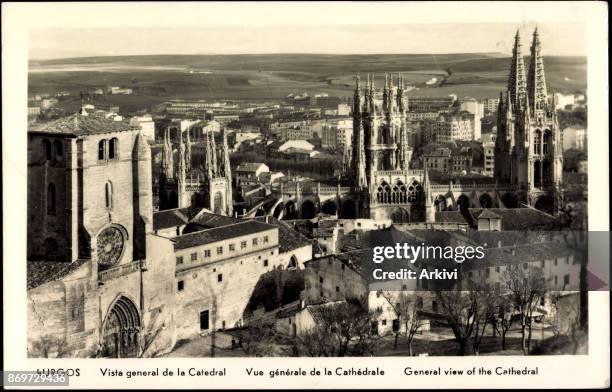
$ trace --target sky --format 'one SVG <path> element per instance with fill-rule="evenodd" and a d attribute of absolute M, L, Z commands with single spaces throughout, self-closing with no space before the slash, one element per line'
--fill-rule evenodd
<path fill-rule="evenodd" d="M 106 55 L 288 53 L 352 54 L 385 53 L 406 53 L 423 54 L 493 52 L 510 54 L 514 35 L 517 29 L 521 32 L 526 55 L 534 26 L 538 26 L 545 55 L 586 55 L 586 26 L 581 20 L 581 9 L 544 3 L 539 6 L 507 7 L 506 3 L 452 3 L 339 3 L 225 3 L 221 4 L 179 3 L 170 9 L 163 3 L 142 3 L 138 8 L 132 3 L 98 5 L 94 10 L 86 4 L 69 3 L 66 8 L 49 8 L 44 19 L 29 30 L 29 59 L 38 59 Z"/>

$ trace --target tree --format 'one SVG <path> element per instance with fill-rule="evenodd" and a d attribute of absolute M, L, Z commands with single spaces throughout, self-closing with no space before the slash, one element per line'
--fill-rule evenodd
<path fill-rule="evenodd" d="M 379 290 L 377 294 L 381 296 L 386 300 L 393 310 L 398 320 L 398 327 L 395 332 L 395 336 L 393 349 L 397 349 L 398 339 L 402 331 L 401 325 L 403 325 L 404 336 L 408 345 L 410 357 L 413 355 L 412 348 L 412 342 L 415 335 L 420 329 L 422 326 L 422 322 L 421 315 L 416 304 L 408 293 L 404 292 L 392 292 Z"/>
<path fill-rule="evenodd" d="M 539 267 L 530 266 L 527 261 L 521 265 L 508 265 L 502 275 L 506 281 L 508 290 L 513 304 L 520 317 L 522 349 L 525 355 L 529 355 L 532 332 L 532 326 L 533 312 L 537 307 L 540 299 L 543 298 L 546 292 L 546 278 L 545 280 L 543 269 Z"/>
<path fill-rule="evenodd" d="M 459 355 L 464 356 L 466 353 L 466 348 L 474 332 L 474 328 L 478 309 L 478 296 L 476 291 L 436 291 L 436 296 L 437 300 L 441 306 L 441 313 L 454 334 L 455 340 L 459 347 Z"/>
<path fill-rule="evenodd" d="M 498 298 L 496 319 L 502 329 L 498 330 L 501 336 L 502 340 L 501 342 L 502 350 L 506 350 L 506 337 L 507 333 L 513 324 L 514 320 L 513 316 L 514 314 L 514 307 L 509 297 L 501 294 Z M 497 322 L 494 327 L 497 328 Z"/>
<path fill-rule="evenodd" d="M 248 326 L 244 329 L 240 331 L 239 340 L 239 346 L 248 357 L 260 357 L 271 356 L 273 353 L 273 348 L 272 341 L 276 335 L 276 331 L 274 325 L 268 322 L 263 321 L 261 322 L 257 322 Z"/>
<path fill-rule="evenodd" d="M 296 339 L 299 347 L 299 351 L 310 356 L 336 356 L 340 357 L 348 355 L 373 355 L 376 347 L 375 343 L 376 337 L 371 328 L 372 322 L 377 319 L 379 311 L 369 311 L 366 297 L 360 298 L 350 298 L 342 302 L 321 305 L 312 310 L 317 324 L 309 330 L 300 334 Z"/>
<path fill-rule="evenodd" d="M 475 296 L 476 300 L 476 311 L 474 315 L 474 335 L 472 341 L 472 347 L 474 355 L 479 355 L 479 351 L 482 340 L 485 334 L 487 325 L 491 324 L 494 328 L 496 316 L 496 310 L 498 302 L 499 294 L 497 290 L 488 288 L 490 287 L 479 283 L 477 284 L 471 284 L 470 289 L 471 295 Z"/>

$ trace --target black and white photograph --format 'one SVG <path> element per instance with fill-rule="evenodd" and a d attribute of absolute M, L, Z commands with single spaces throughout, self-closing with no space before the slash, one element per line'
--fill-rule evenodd
<path fill-rule="evenodd" d="M 609 291 L 609 253 L 601 253 L 596 244 L 609 244 L 609 229 L 595 229 L 591 220 L 608 219 L 609 209 L 590 209 L 593 193 L 609 194 L 601 176 L 602 147 L 607 156 L 607 121 L 593 123 L 591 86 L 589 24 L 582 16 L 574 21 L 542 15 L 555 5 L 521 3 L 514 19 L 464 17 L 438 21 L 401 20 L 400 13 L 423 13 L 428 5 L 452 14 L 461 4 L 372 2 L 179 4 L 145 3 L 113 3 L 113 10 L 145 15 L 132 26 L 112 23 L 110 3 L 99 3 L 100 17 L 95 25 L 83 26 L 71 18 L 94 4 L 64 3 L 67 21 L 28 27 L 26 42 L 27 117 L 22 115 L 23 144 L 3 145 L 28 162 L 19 171 L 25 214 L 20 220 L 24 260 L 9 260 L 23 266 L 24 293 L 13 291 L 10 296 L 23 297 L 25 356 L 30 359 L 139 359 L 200 358 L 279 358 L 402 357 L 407 365 L 428 357 L 585 357 L 593 353 L 591 293 Z M 519 360 L 494 370 L 496 375 L 539 376 L 542 368 Z M 235 22 L 255 8 L 262 20 L 241 24 Z M 167 24 L 154 25 L 155 5 L 166 11 Z M 383 371 L 373 361 L 363 372 L 374 377 Z M 412 366 L 404 376 L 431 371 Z M 482 1 L 483 10 L 491 14 L 496 4 Z M 5 211 L 12 191 L 4 182 Z M 224 362 L 215 362 L 215 371 L 225 375 Z M 592 188 L 593 180 L 606 188 Z"/>

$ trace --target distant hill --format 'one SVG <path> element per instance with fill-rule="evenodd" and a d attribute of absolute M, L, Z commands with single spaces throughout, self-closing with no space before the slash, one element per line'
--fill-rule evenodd
<path fill-rule="evenodd" d="M 395 74 L 401 72 L 407 83 L 416 87 L 408 94 L 436 96 L 455 94 L 460 97 L 469 96 L 477 98 L 496 97 L 506 84 L 510 58 L 500 53 L 465 53 L 460 54 L 390 54 L 348 55 L 302 54 L 182 55 L 112 56 L 101 56 L 40 60 L 30 61 L 29 89 L 31 93 L 52 92 L 63 90 L 77 92 L 94 86 L 115 85 L 133 87 L 136 95 L 107 98 L 123 107 L 138 108 L 171 98 L 232 99 L 280 99 L 291 93 L 326 93 L 337 96 L 351 97 L 355 74 L 376 74 L 376 85 L 381 86 L 386 71 Z M 544 61 L 548 88 L 557 91 L 584 91 L 586 87 L 586 57 L 545 56 Z M 435 78 L 437 83 L 425 84 Z M 525 57 L 525 65 L 529 65 L 529 58 Z"/>

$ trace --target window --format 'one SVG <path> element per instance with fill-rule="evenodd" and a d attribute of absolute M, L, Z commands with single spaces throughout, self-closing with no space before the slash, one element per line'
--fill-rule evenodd
<path fill-rule="evenodd" d="M 495 270 L 498 274 L 500 271 L 500 267 L 499 266 L 495 268 Z"/>
<path fill-rule="evenodd" d="M 438 310 L 438 305 L 437 301 L 433 300 L 435 301 L 432 301 L 432 310 L 433 312 L 437 312 Z"/>
<path fill-rule="evenodd" d="M 60 140 L 56 140 L 54 143 L 55 157 L 57 159 L 61 159 L 63 155 L 63 148 L 62 143 Z"/>
<path fill-rule="evenodd" d="M 554 265 L 557 266 L 558 265 L 558 261 L 557 257 L 554 261 Z"/>
<path fill-rule="evenodd" d="M 218 282 L 222 282 L 223 281 L 223 277 L 222 274 L 218 274 L 217 278 Z"/>
<path fill-rule="evenodd" d="M 247 246 L 247 242 L 245 241 L 241 241 L 241 249 L 245 249 Z"/>
<path fill-rule="evenodd" d="M 103 139 L 99 141 L 98 152 L 98 159 L 101 160 L 105 160 L 106 158 L 106 141 L 107 140 Z"/>
<path fill-rule="evenodd" d="M 528 263 L 523 263 L 523 269 L 528 269 Z"/>
<path fill-rule="evenodd" d="M 569 257 L 565 257 L 565 261 L 568 266 L 570 264 Z"/>
<path fill-rule="evenodd" d="M 207 258 L 211 257 L 211 251 L 210 249 L 206 249 L 205 251 L 204 249 L 204 257 Z"/>
<path fill-rule="evenodd" d="M 570 276 L 571 275 L 567 274 L 565 275 L 564 276 L 564 286 L 569 285 L 570 283 Z"/>
<path fill-rule="evenodd" d="M 423 298 L 419 296 L 418 295 L 416 305 L 418 309 L 422 309 L 423 307 Z"/>
<path fill-rule="evenodd" d="M 55 215 L 56 211 L 56 193 L 55 186 L 52 182 L 48 185 L 47 192 L 47 214 L 50 215 Z"/>
<path fill-rule="evenodd" d="M 323 283 L 324 280 L 323 277 L 319 277 L 319 282 L 322 283 Z"/>
<path fill-rule="evenodd" d="M 541 263 L 541 267 L 544 268 L 545 266 L 545 260 L 542 260 Z"/>
<path fill-rule="evenodd" d="M 222 255 L 223 253 L 223 248 L 224 247 L 221 246 L 217 247 L 217 253 L 218 255 Z"/>
<path fill-rule="evenodd" d="M 183 280 L 179 280 L 181 281 L 178 281 L 177 285 L 177 289 L 179 292 L 184 290 L 185 286 L 185 282 Z"/>
<path fill-rule="evenodd" d="M 176 258 L 176 265 L 182 265 L 183 263 L 183 257 L 181 256 L 177 257 Z"/>
<path fill-rule="evenodd" d="M 109 149 L 108 151 L 109 159 L 118 159 L 118 139 L 116 138 L 111 138 L 109 142 Z"/>
<path fill-rule="evenodd" d="M 264 263 L 264 267 L 267 267 L 268 265 L 268 259 L 265 259 L 263 265 Z"/>
<path fill-rule="evenodd" d="M 486 278 L 487 277 L 491 276 L 490 275 L 490 270 L 488 267 L 485 271 Z"/>
<path fill-rule="evenodd" d="M 384 326 L 386 326 L 386 322 L 387 323 L 386 319 L 385 319 L 381 321 L 381 324 Z"/>
<path fill-rule="evenodd" d="M 209 328 L 209 311 L 207 310 L 200 312 L 200 329 L 203 330 L 208 330 Z"/>
<path fill-rule="evenodd" d="M 110 181 L 106 183 L 105 188 L 105 204 L 107 209 L 111 209 L 113 206 L 113 189 L 112 184 Z"/>
<path fill-rule="evenodd" d="M 402 285 L 402 290 L 407 290 L 407 285 L 405 284 Z"/>
<path fill-rule="evenodd" d="M 191 256 L 191 261 L 197 261 L 197 253 L 192 253 Z"/>
<path fill-rule="evenodd" d="M 555 286 L 558 285 L 558 276 L 554 276 L 554 284 Z"/>
<path fill-rule="evenodd" d="M 233 243 L 229 245 L 229 251 L 232 252 L 230 251 L 235 251 L 235 243 L 234 245 Z"/>
<path fill-rule="evenodd" d="M 336 292 L 339 292 L 340 291 L 340 287 L 338 286 L 336 286 Z"/>
<path fill-rule="evenodd" d="M 269 238 L 268 236 L 264 236 L 263 239 L 263 243 L 267 243 L 269 242 Z"/>
<path fill-rule="evenodd" d="M 42 142 L 46 160 L 51 160 L 52 158 L 52 147 L 50 141 L 44 138 Z"/>
<path fill-rule="evenodd" d="M 253 238 L 252 243 L 253 246 L 257 246 L 258 244 L 258 238 Z"/>

